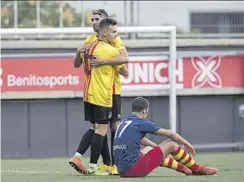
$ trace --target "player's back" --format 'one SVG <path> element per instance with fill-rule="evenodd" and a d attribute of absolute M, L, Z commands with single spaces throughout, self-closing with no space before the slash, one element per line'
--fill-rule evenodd
<path fill-rule="evenodd" d="M 97 33 L 90 35 L 84 40 L 84 44 L 90 44 L 95 42 L 96 40 L 97 42 L 98 37 Z"/>
<path fill-rule="evenodd" d="M 89 59 L 87 59 L 84 64 L 84 70 L 86 79 L 84 97 L 84 101 L 97 105 L 108 107 L 112 107 L 112 103 L 113 83 L 115 71 L 119 71 L 117 70 L 122 66 L 114 66 L 108 65 L 99 67 L 91 68 L 90 64 Z M 89 52 L 89 54 L 90 54 L 98 58 L 105 59 L 110 59 L 115 57 L 119 55 L 120 54 L 118 50 L 107 43 L 103 41 L 99 40 L 93 42 L 92 46 Z"/>
<path fill-rule="evenodd" d="M 114 94 L 120 94 L 121 90 L 121 81 L 120 76 L 118 72 L 115 72 L 114 78 L 114 82 L 113 89 Z M 117 36 L 111 43 L 110 45 L 114 47 L 119 50 L 126 49 L 124 46 L 124 45 L 120 37 L 121 36 Z M 91 35 L 90 35 L 84 40 L 84 44 L 91 44 L 98 40 L 98 35 L 99 34 L 95 33 Z"/>
<path fill-rule="evenodd" d="M 116 165 L 118 168 L 119 172 L 122 172 L 134 164 L 139 157 L 141 142 L 141 140 L 144 136 L 144 134 L 138 129 L 140 125 L 143 121 L 137 117 L 133 115 L 127 118 L 120 124 L 116 132 L 115 136 L 113 150 L 114 148 L 114 156 Z"/>
<path fill-rule="evenodd" d="M 114 86 L 113 91 L 114 89 L 114 94 L 119 95 L 121 94 L 121 82 L 120 75 L 117 71 L 115 74 L 114 81 Z M 113 40 L 114 41 L 110 44 L 114 47 L 119 50 L 126 50 L 126 48 L 125 48 L 123 43 L 120 37 L 118 36 Z"/>
<path fill-rule="evenodd" d="M 117 36 L 111 43 L 112 46 L 120 50 L 121 49 L 125 49 L 125 48 L 120 37 L 121 36 Z M 93 43 L 98 40 L 98 35 L 99 34 L 95 33 L 91 35 L 90 35 L 84 40 L 84 44 L 89 44 Z"/>
<path fill-rule="evenodd" d="M 160 127 L 155 125 L 150 121 L 143 119 L 140 118 L 135 115 L 134 115 L 127 117 L 119 126 L 116 132 L 113 149 L 114 149 L 114 153 L 113 153 L 115 160 L 115 162 L 119 172 L 124 172 L 130 167 L 138 160 L 140 153 L 141 141 L 144 136 L 148 133 L 156 134 L 156 133 Z"/>

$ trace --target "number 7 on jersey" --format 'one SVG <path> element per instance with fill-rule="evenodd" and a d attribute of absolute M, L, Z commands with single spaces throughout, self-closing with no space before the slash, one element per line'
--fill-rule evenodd
<path fill-rule="evenodd" d="M 120 123 L 120 125 L 119 125 L 117 130 L 115 134 L 115 138 L 117 138 L 121 137 L 122 134 L 125 130 L 132 122 L 132 120 L 130 120 Z M 120 132 L 119 131 L 122 126 L 122 128 Z"/>

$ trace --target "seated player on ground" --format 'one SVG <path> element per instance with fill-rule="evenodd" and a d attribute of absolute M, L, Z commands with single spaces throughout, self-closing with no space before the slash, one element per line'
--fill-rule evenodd
<path fill-rule="evenodd" d="M 133 99 L 132 108 L 132 115 L 126 118 L 119 126 L 116 132 L 115 137 L 113 149 L 114 149 L 114 156 L 116 165 L 118 169 L 119 175 L 122 177 L 145 177 L 164 162 L 167 156 L 172 155 L 173 158 L 185 166 L 187 166 L 192 173 L 192 175 L 213 175 L 217 173 L 217 169 L 201 165 L 196 162 L 188 153 L 189 153 L 195 156 L 195 150 L 191 144 L 186 140 L 176 133 L 169 130 L 164 129 L 147 120 L 146 119 L 148 112 L 149 102 L 145 99 L 141 97 Z M 166 136 L 170 139 L 163 142 L 155 146 L 149 139 L 144 138 L 147 133 L 158 135 Z M 140 149 L 141 144 L 147 146 L 141 152 Z M 180 144 L 184 145 L 184 150 L 178 145 Z"/>

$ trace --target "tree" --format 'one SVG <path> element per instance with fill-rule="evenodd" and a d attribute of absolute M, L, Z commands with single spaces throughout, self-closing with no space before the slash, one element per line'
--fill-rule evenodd
<path fill-rule="evenodd" d="M 18 1 L 18 27 L 21 28 L 32 28 L 36 27 L 36 1 Z"/>
<path fill-rule="evenodd" d="M 76 10 L 69 5 L 70 4 L 65 4 L 63 9 L 64 13 L 64 26 L 67 27 L 80 27 L 82 23 L 82 21 L 86 21 L 82 19 L 81 13 L 76 13 Z"/>
<path fill-rule="evenodd" d="M 14 9 L 13 2 L 9 1 L 1 1 L 1 26 L 2 28 L 6 28 L 13 27 L 14 25 L 14 18 L 13 13 Z"/>

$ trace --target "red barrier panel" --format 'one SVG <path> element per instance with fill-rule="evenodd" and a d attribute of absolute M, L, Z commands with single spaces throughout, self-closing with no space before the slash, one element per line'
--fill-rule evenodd
<path fill-rule="evenodd" d="M 82 68 L 74 68 L 73 65 L 72 58 L 48 57 L 41 58 L 2 58 L 1 63 L 1 92 L 15 91 L 19 91 L 23 92 L 28 91 L 62 91 L 66 90 L 79 91 L 83 90 L 84 81 Z M 177 60 L 176 71 L 177 88 L 181 89 L 188 88 L 215 88 L 234 87 L 239 88 L 244 87 L 244 56 L 209 56 L 205 57 L 188 57 Z M 137 57 L 132 57 L 131 62 L 127 65 L 129 70 L 129 76 L 126 78 L 122 78 L 123 90 L 148 89 L 148 90 L 157 89 L 164 89 L 169 88 L 168 66 L 169 66 L 168 60 L 164 57 L 151 57 L 139 56 Z"/>

